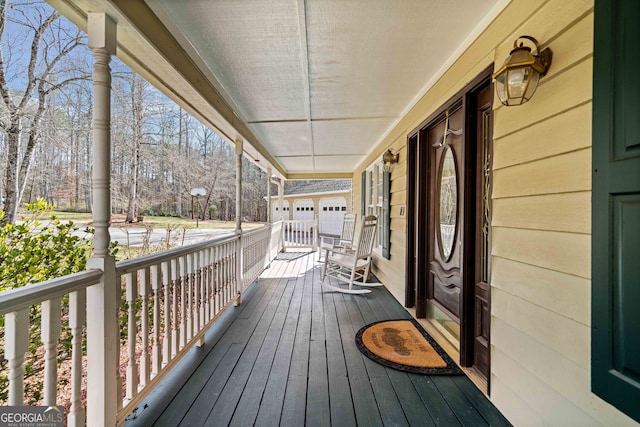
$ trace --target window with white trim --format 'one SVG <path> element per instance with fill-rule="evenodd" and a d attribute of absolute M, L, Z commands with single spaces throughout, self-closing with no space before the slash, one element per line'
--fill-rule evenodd
<path fill-rule="evenodd" d="M 378 250 L 382 250 L 383 234 L 382 220 L 383 198 L 383 171 L 381 163 L 376 163 L 367 168 L 366 173 L 367 198 L 366 203 L 366 215 L 375 215 L 377 218 L 377 226 L 376 237 L 374 247 Z"/>

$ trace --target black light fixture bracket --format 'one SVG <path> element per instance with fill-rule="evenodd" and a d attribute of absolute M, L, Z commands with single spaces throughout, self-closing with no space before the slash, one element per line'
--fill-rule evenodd
<path fill-rule="evenodd" d="M 547 47 L 541 51 L 539 50 L 538 41 L 534 37 L 525 35 L 517 38 L 514 42 L 514 49 L 523 48 L 524 46 L 522 42 L 519 47 L 517 44 L 518 40 L 525 39 L 531 41 L 535 45 L 536 51 L 533 55 L 537 63 L 543 67 L 543 71 L 540 72 L 540 77 L 544 77 L 546 75 L 551 63 L 553 54 L 551 49 Z"/>

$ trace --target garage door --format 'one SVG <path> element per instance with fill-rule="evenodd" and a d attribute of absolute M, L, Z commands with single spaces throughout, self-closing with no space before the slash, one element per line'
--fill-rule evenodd
<path fill-rule="evenodd" d="M 342 197 L 338 198 L 325 198 L 320 200 L 319 205 L 320 212 L 319 213 L 319 229 L 321 234 L 340 235 L 342 231 L 342 226 L 344 214 L 346 213 L 346 199 Z"/>
<path fill-rule="evenodd" d="M 314 205 L 312 199 L 301 199 L 299 200 L 295 200 L 293 204 L 293 220 L 314 220 Z"/>
<path fill-rule="evenodd" d="M 275 222 L 280 220 L 280 216 L 278 203 L 277 199 L 274 203 L 273 201 L 272 210 L 272 220 Z M 288 220 L 289 218 L 289 201 L 285 200 L 284 202 L 283 200 L 283 214 L 282 216 L 284 220 Z"/>

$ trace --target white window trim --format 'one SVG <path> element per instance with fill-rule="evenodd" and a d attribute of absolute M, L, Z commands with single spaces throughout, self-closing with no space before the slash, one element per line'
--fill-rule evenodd
<path fill-rule="evenodd" d="M 383 236 L 382 235 L 382 223 L 381 219 L 383 207 L 383 179 L 382 181 L 383 167 L 382 162 L 376 162 L 367 167 L 366 171 L 366 212 L 362 215 L 369 215 L 374 214 L 377 218 L 377 227 L 374 247 L 374 251 L 378 254 L 382 253 Z"/>

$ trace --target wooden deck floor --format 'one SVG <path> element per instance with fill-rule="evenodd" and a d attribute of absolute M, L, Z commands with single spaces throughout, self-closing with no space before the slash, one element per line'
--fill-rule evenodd
<path fill-rule="evenodd" d="M 323 290 L 320 284 L 321 264 L 317 263 L 315 253 L 289 260 L 276 261 L 247 292 L 243 304 L 228 311 L 208 335 L 205 346 L 193 350 L 176 371 L 166 378 L 127 421 L 127 426 L 304 426 L 403 426 L 510 425 L 506 420 L 466 376 L 428 376 L 409 374 L 383 367 L 362 355 L 355 346 L 354 335 L 363 326 L 374 321 L 411 317 L 385 288 L 377 288 L 367 295 L 347 295 Z"/>

